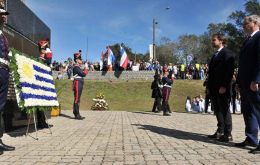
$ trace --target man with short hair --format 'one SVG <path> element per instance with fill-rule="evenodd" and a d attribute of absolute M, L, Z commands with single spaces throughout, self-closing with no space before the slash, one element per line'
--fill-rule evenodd
<path fill-rule="evenodd" d="M 226 43 L 226 39 L 224 35 L 220 34 L 214 34 L 212 37 L 212 46 L 217 49 L 217 52 L 213 55 L 209 64 L 208 79 L 207 85 L 206 89 L 209 94 L 210 98 L 217 120 L 217 131 L 212 135 L 210 135 L 207 137 L 217 139 L 222 142 L 228 142 L 233 140 L 231 133 L 232 129 L 232 120 L 229 107 L 230 103 L 231 95 L 231 82 L 234 70 L 234 55 L 232 51 L 225 47 Z"/>
<path fill-rule="evenodd" d="M 246 139 L 241 143 L 234 144 L 239 147 L 254 146 L 258 147 L 250 151 L 250 153 L 260 153 L 260 146 L 258 140 L 258 132 L 260 120 L 260 93 L 259 89 L 260 77 L 260 33 L 259 29 L 260 21 L 260 17 L 257 15 L 251 15 L 244 18 L 243 27 L 248 36 L 240 50 L 239 63 L 238 73 L 237 77 L 238 87 L 240 89 L 241 101 L 241 111 L 243 114 L 245 125 L 245 131 Z"/>
<path fill-rule="evenodd" d="M 9 59 L 8 55 L 9 51 L 8 43 L 7 39 L 3 33 L 2 28 L 3 30 L 3 27 L 6 23 L 7 19 L 7 15 L 9 14 L 4 8 L 2 4 L 0 4 L 0 155 L 3 154 L 3 151 L 10 151 L 15 149 L 15 147 L 8 146 L 3 143 L 1 139 L 3 135 L 4 129 L 2 122 L 2 114 L 6 103 L 8 90 L 9 76 Z"/>

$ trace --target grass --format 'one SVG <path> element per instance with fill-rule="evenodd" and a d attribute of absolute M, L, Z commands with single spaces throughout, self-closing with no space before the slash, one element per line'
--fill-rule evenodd
<path fill-rule="evenodd" d="M 105 99 L 109 106 L 110 110 L 123 111 L 151 111 L 154 101 L 151 97 L 152 90 L 150 89 L 151 81 L 117 81 L 113 82 L 105 81 L 94 81 L 86 80 L 84 83 L 84 87 L 83 92 L 81 97 L 81 101 L 80 110 L 89 110 L 93 103 L 92 99 L 100 92 L 101 92 L 105 95 Z M 200 94 L 204 95 L 204 88 L 202 85 L 203 81 L 197 80 L 176 80 L 173 85 L 172 92 L 169 102 L 170 106 L 173 111 L 181 112 L 185 111 L 184 110 L 185 101 L 187 96 L 194 97 Z M 71 110 L 72 108 L 74 98 L 72 88 L 72 80 L 56 80 L 56 87 L 57 91 L 62 90 L 58 97 L 58 99 L 61 105 L 61 109 L 66 110 Z"/>

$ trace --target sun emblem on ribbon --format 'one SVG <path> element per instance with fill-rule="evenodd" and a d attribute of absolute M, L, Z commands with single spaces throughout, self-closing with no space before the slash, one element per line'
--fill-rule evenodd
<path fill-rule="evenodd" d="M 24 75 L 28 78 L 30 79 L 33 78 L 33 71 L 29 64 L 23 64 L 23 67 L 22 67 Z"/>

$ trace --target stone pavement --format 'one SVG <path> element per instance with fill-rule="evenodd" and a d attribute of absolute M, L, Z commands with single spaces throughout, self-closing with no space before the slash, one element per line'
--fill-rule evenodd
<path fill-rule="evenodd" d="M 11 152 L 6 152 L 0 156 L 0 165 L 10 164 L 13 165 L 20 164 L 24 165 L 31 164 L 70 164 L 97 165 L 102 164 L 106 165 L 137 164 L 146 164 L 150 165 L 157 164 L 161 165 L 172 164 L 222 164 L 260 164 L 260 155 L 249 154 L 247 149 L 238 148 L 234 147 L 230 144 L 220 143 L 213 140 L 209 140 L 206 136 L 213 133 L 216 129 L 216 121 L 215 116 L 207 114 L 199 114 L 173 113 L 172 116 L 164 116 L 148 112 L 125 112 L 109 111 L 105 112 L 97 111 L 81 111 L 82 116 L 87 118 L 81 121 L 72 119 L 72 111 L 62 111 L 62 116 L 50 118 L 49 122 L 55 126 L 51 128 L 53 134 L 51 135 L 48 129 L 38 131 L 39 140 L 35 140 L 29 136 L 24 135 L 24 130 L 19 133 L 15 132 L 8 134 L 4 134 L 3 140 L 7 144 L 16 146 L 16 150 Z M 241 142 L 244 138 L 244 125 L 242 115 L 233 115 L 233 124 L 234 122 L 233 134 L 234 142 Z M 34 131 L 30 135 L 35 136 Z"/>

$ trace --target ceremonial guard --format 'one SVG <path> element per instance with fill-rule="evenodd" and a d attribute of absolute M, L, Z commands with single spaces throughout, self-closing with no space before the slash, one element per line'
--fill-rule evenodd
<path fill-rule="evenodd" d="M 42 62 L 48 66 L 52 65 L 51 64 L 52 57 L 52 53 L 50 49 L 49 40 L 50 39 L 44 39 L 46 40 L 42 40 L 38 42 L 38 46 L 40 55 L 39 57 Z M 39 129 L 45 128 L 49 128 L 49 126 L 54 126 L 52 125 L 48 125 L 47 121 L 46 123 L 46 118 L 44 112 L 39 110 L 38 108 L 36 112 L 37 118 L 37 128 L 41 128 Z"/>
<path fill-rule="evenodd" d="M 173 84 L 172 71 L 170 75 L 169 72 L 166 67 L 165 69 L 164 67 L 163 72 L 164 74 L 162 80 L 163 87 L 162 92 L 162 96 L 163 100 L 162 103 L 163 115 L 166 116 L 170 116 L 169 112 L 170 114 L 171 112 L 170 107 L 168 103 L 169 97 L 171 92 L 172 84 Z"/>
<path fill-rule="evenodd" d="M 8 146 L 3 143 L 1 138 L 3 137 L 4 128 L 2 120 L 2 115 L 4 107 L 6 103 L 8 90 L 9 76 L 9 60 L 8 56 L 9 50 L 7 38 L 5 36 L 2 31 L 4 25 L 6 24 L 8 12 L 4 9 L 3 4 L 0 4 L 0 17 L 1 15 L 0 22 L 0 155 L 3 154 L 3 151 L 10 151 L 15 149 L 15 147 Z"/>
<path fill-rule="evenodd" d="M 50 49 L 49 39 L 44 39 L 46 40 L 42 40 L 38 42 L 38 44 L 40 55 L 40 59 L 44 61 L 44 63 L 45 63 L 49 66 L 51 65 L 52 59 L 52 51 Z"/>
<path fill-rule="evenodd" d="M 74 60 L 76 64 L 74 65 L 73 70 L 73 78 L 74 78 L 73 82 L 74 100 L 73 109 L 73 113 L 75 117 L 75 119 L 82 120 L 86 117 L 82 117 L 79 112 L 80 98 L 82 93 L 84 82 L 84 77 L 88 74 L 88 70 L 87 67 L 81 68 L 81 67 L 83 64 L 83 62 L 81 58 L 81 51 L 74 53 Z"/>

